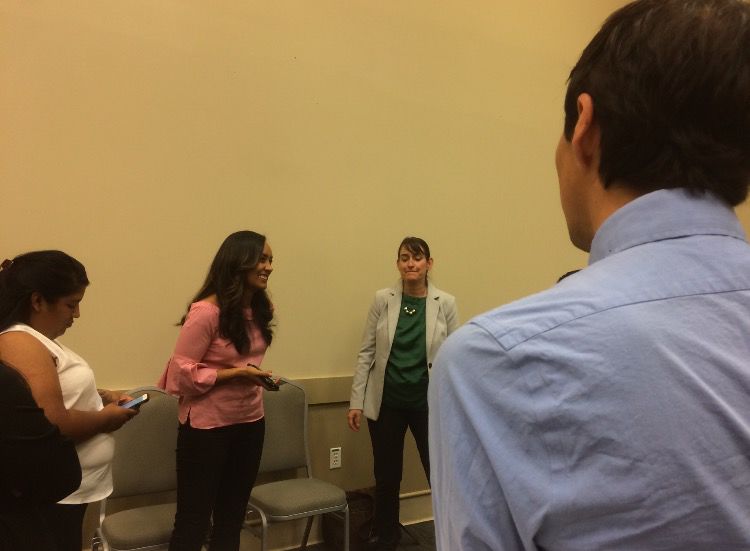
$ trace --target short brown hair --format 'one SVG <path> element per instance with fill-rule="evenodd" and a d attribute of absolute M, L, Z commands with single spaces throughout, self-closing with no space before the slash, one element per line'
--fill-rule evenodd
<path fill-rule="evenodd" d="M 585 49 L 570 75 L 565 101 L 565 137 L 570 141 L 577 119 L 577 97 L 584 92 L 593 98 L 594 118 L 601 130 L 600 175 L 605 187 L 617 181 L 644 192 L 667 188 L 686 188 L 696 193 L 712 192 L 729 204 L 735 206 L 746 199 L 750 177 L 750 4 L 740 0 L 637 0 L 613 13 Z"/>

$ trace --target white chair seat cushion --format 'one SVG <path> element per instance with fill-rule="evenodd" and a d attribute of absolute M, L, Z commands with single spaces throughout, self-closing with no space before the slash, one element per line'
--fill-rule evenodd
<path fill-rule="evenodd" d="M 268 483 L 257 486 L 253 489 L 250 499 L 250 503 L 263 510 L 270 519 L 274 517 L 293 517 L 302 513 L 315 514 L 315 511 L 325 512 L 326 510 L 340 508 L 346 504 L 346 495 L 344 490 L 332 484 L 314 478 L 299 478 Z"/>
<path fill-rule="evenodd" d="M 174 523 L 176 503 L 168 503 L 159 505 L 149 506 L 126 510 L 106 516 L 101 528 L 102 532 L 110 546 L 114 550 L 124 550 L 135 549 L 162 544 L 169 541 Z"/>

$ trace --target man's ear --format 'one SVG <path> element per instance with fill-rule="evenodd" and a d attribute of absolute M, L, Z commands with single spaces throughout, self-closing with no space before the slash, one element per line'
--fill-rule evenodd
<path fill-rule="evenodd" d="M 572 148 L 576 159 L 581 165 L 589 170 L 593 168 L 598 172 L 598 167 L 600 151 L 600 129 L 594 118 L 594 107 L 593 100 L 588 93 L 583 93 L 578 96 L 577 101 L 578 118 L 573 133 L 571 141 Z"/>

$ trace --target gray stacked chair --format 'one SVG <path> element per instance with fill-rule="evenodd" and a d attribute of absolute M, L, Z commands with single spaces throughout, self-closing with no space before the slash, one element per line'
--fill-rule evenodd
<path fill-rule="evenodd" d="M 141 406 L 140 413 L 113 434 L 116 444 L 113 466 L 114 491 L 108 499 L 155 495 L 176 490 L 176 466 L 175 453 L 178 423 L 178 404 L 176 398 L 155 387 L 141 387 L 127 392 L 132 396 L 137 396 L 145 392 L 149 393 L 150 400 Z M 132 508 L 108 515 L 106 511 L 107 500 L 102 500 L 100 509 L 99 526 L 92 541 L 92 551 L 146 551 L 166 548 L 171 536 L 176 506 L 172 503 L 150 505 Z"/>
<path fill-rule="evenodd" d="M 249 503 L 249 512 L 256 511 L 260 517 L 261 531 L 261 551 L 267 551 L 268 524 L 304 518 L 308 519 L 300 549 L 305 549 L 314 518 L 325 513 L 340 512 L 344 517 L 344 551 L 349 551 L 349 511 L 345 491 L 334 485 L 318 479 L 312 478 L 307 441 L 307 418 L 308 406 L 304 389 L 294 382 L 282 379 L 280 391 L 264 391 L 264 404 L 266 424 L 265 440 L 261 460 L 260 473 L 302 473 L 301 477 L 285 479 L 258 485 L 252 491 Z"/>

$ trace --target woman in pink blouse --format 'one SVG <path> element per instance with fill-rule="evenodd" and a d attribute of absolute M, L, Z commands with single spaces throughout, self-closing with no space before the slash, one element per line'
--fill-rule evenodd
<path fill-rule="evenodd" d="M 249 495 L 257 474 L 264 438 L 264 419 L 261 376 L 271 375 L 259 368 L 272 337 L 273 308 L 266 292 L 268 279 L 272 271 L 272 252 L 264 236 L 250 231 L 239 231 L 228 236 L 217 252 L 204 283 L 181 321 L 182 326 L 174 351 L 158 384 L 168 392 L 179 397 L 179 429 L 176 454 L 178 486 L 175 524 L 169 549 L 173 551 L 200 550 L 212 519 L 210 551 L 234 551 L 239 549 L 239 538 Z"/>

